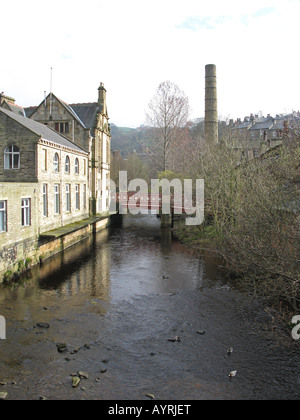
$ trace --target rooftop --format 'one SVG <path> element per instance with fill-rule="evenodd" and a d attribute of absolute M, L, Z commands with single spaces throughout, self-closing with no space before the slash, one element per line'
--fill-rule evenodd
<path fill-rule="evenodd" d="M 0 112 L 6 115 L 25 127 L 39 136 L 44 140 L 51 142 L 60 146 L 66 147 L 74 150 L 79 152 L 87 154 L 83 149 L 75 144 L 65 137 L 53 130 L 47 126 L 25 117 L 0 107 Z"/>

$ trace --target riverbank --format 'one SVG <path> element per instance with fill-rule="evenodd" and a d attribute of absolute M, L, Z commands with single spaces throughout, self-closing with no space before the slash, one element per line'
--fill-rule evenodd
<path fill-rule="evenodd" d="M 272 317 L 273 323 L 273 329 L 281 329 L 286 335 L 290 335 L 292 327 L 291 322 L 292 317 L 300 313 L 300 297 L 297 297 L 293 291 L 293 297 L 284 294 L 286 287 L 284 279 L 277 276 L 271 276 L 267 273 L 260 271 L 259 275 L 252 267 L 240 269 L 234 256 L 230 254 L 224 245 L 224 242 L 214 234 L 213 229 L 209 227 L 205 232 L 204 237 L 201 236 L 200 229 L 189 229 L 183 228 L 176 230 L 175 235 L 176 239 L 186 247 L 201 251 L 209 252 L 215 255 L 222 260 L 223 274 L 229 283 L 237 289 L 252 296 L 261 302 L 265 307 L 265 311 Z M 298 295 L 300 296 L 300 289 Z"/>
<path fill-rule="evenodd" d="M 33 238 L 30 242 L 30 246 L 21 243 L 14 246 L 14 249 L 10 252 L 15 255 L 7 261 L 3 260 L 0 275 L 0 282 L 8 283 L 13 280 L 15 281 L 27 275 L 34 266 L 42 264 L 48 259 L 55 255 L 63 252 L 67 249 L 84 240 L 90 236 L 107 228 L 118 219 L 118 215 L 105 213 L 101 215 L 90 217 L 86 219 L 40 234 L 38 238 Z"/>

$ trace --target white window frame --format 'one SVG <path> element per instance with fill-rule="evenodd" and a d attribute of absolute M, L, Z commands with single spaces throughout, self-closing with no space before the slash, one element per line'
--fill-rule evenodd
<path fill-rule="evenodd" d="M 29 198 L 23 198 L 22 200 L 21 209 L 22 217 L 21 224 L 22 222 L 22 227 L 27 227 L 31 225 L 31 199 Z"/>
<path fill-rule="evenodd" d="M 68 155 L 67 154 L 65 161 L 65 173 L 68 174 L 70 173 L 70 159 Z"/>
<path fill-rule="evenodd" d="M 43 215 L 44 217 L 48 217 L 48 184 L 43 184 Z"/>
<path fill-rule="evenodd" d="M 83 207 L 86 211 L 87 206 L 87 202 L 86 204 L 87 198 L 87 186 L 85 183 L 83 186 Z"/>
<path fill-rule="evenodd" d="M 0 233 L 8 232 L 7 231 L 7 201 L 5 200 L 0 200 L 0 221 L 1 219 L 0 228 Z"/>
<path fill-rule="evenodd" d="M 60 185 L 58 184 L 54 184 L 54 213 L 55 215 L 59 215 L 60 213 Z"/>
<path fill-rule="evenodd" d="M 80 210 L 80 184 L 75 184 L 75 206 L 76 210 Z"/>
<path fill-rule="evenodd" d="M 78 175 L 79 175 L 79 160 L 77 157 L 75 160 L 75 174 Z"/>
<path fill-rule="evenodd" d="M 20 169 L 20 150 L 17 146 L 13 145 L 8 145 L 4 151 L 4 169 L 7 170 L 16 170 Z M 17 165 L 15 165 L 15 157 L 17 157 Z"/>
<path fill-rule="evenodd" d="M 66 184 L 66 212 L 71 212 L 71 184 Z"/>
<path fill-rule="evenodd" d="M 54 155 L 53 162 L 53 166 L 54 172 L 59 172 L 60 168 L 60 162 L 58 153 L 55 153 Z"/>

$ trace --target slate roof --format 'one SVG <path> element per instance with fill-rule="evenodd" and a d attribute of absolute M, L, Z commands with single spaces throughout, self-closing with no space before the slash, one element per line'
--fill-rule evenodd
<path fill-rule="evenodd" d="M 99 106 L 97 102 L 95 103 L 85 103 L 73 104 L 69 105 L 69 109 L 70 107 L 76 115 L 79 117 L 82 122 L 84 123 L 85 127 L 91 129 L 95 127 L 96 123 L 96 115 L 98 111 L 99 113 Z"/>
<path fill-rule="evenodd" d="M 38 107 L 37 106 L 34 106 L 30 107 L 24 108 L 25 116 L 28 118 L 30 118 L 32 114 L 36 111 Z"/>
<path fill-rule="evenodd" d="M 66 147 L 82 153 L 88 154 L 86 151 L 69 140 L 65 137 L 53 130 L 47 126 L 35 121 L 17 114 L 11 111 L 1 108 L 0 107 L 0 112 L 3 113 L 39 136 L 43 139 L 51 142 L 60 146 Z"/>
<path fill-rule="evenodd" d="M 19 115 L 24 116 L 24 111 L 22 107 L 18 105 L 4 101 L 2 105 L 3 108 L 8 109 L 15 113 Z"/>
<path fill-rule="evenodd" d="M 251 130 L 257 130 L 270 129 L 272 127 L 273 123 L 273 119 L 266 119 L 265 121 L 257 122 L 248 129 Z"/>

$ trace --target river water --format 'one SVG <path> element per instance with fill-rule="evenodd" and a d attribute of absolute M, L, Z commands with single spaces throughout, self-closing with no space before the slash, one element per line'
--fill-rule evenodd
<path fill-rule="evenodd" d="M 273 331 L 272 319 L 260 304 L 226 284 L 220 262 L 213 256 L 189 249 L 172 240 L 172 234 L 169 230 L 162 231 L 155 216 L 126 217 L 122 226 L 114 226 L 81 243 L 48 261 L 42 267 L 33 269 L 30 278 L 13 285 L 0 287 L 0 314 L 7 319 L 7 339 L 0 342 L 0 392 L 8 392 L 7 399 L 67 399 L 140 400 L 147 399 L 147 394 L 153 394 L 156 399 L 169 400 L 238 399 L 298 399 L 300 395 L 300 356 L 298 344 L 288 337 Z M 72 376 L 80 371 L 87 373 L 77 388 L 72 388 Z M 236 369 L 237 375 L 230 380 L 228 374 Z M 64 353 L 58 353 L 58 346 L 64 344 Z M 231 355 L 226 354 L 229 347 L 235 349 Z M 180 341 L 170 341 L 179 336 Z"/>

